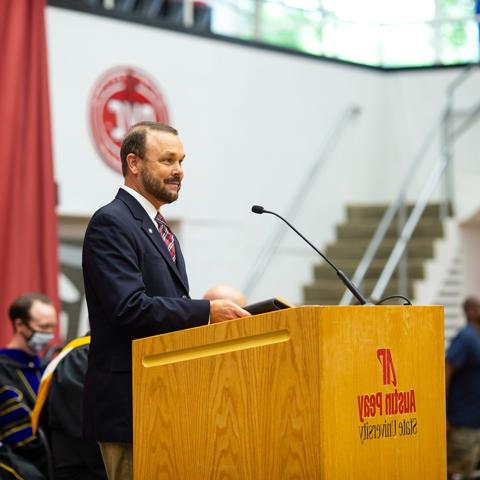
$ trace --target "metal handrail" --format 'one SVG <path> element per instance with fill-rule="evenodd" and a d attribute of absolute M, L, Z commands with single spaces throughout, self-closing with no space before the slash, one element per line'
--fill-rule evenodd
<path fill-rule="evenodd" d="M 405 201 L 406 195 L 412 179 L 419 166 L 426 154 L 436 135 L 439 128 L 443 122 L 444 117 L 444 112 L 434 123 L 424 140 L 418 152 L 414 157 L 405 176 L 395 201 L 390 204 L 384 214 L 353 276 L 352 280 L 355 285 L 360 287 L 365 275 L 394 219 L 402 205 Z M 340 301 L 340 305 L 345 305 L 349 304 L 352 298 L 350 291 L 346 290 Z"/>
<path fill-rule="evenodd" d="M 381 274 L 371 294 L 372 298 L 380 298 L 385 290 L 388 283 L 403 254 L 408 243 L 425 209 L 430 198 L 442 177 L 451 163 L 452 157 L 450 148 L 445 148 L 441 159 L 437 162 L 428 178 L 422 191 L 393 249 Z M 447 145 L 460 137 L 480 116 L 480 101 L 468 112 L 467 117 L 459 127 L 454 130 L 449 128 L 446 129 L 446 137 L 445 142 Z M 449 90 L 449 98 L 444 117 L 444 123 L 448 125 L 453 111 L 453 89 Z M 447 197 L 445 203 L 453 200 L 453 197 Z M 455 86 L 456 89 L 465 78 L 460 82 L 456 81 Z M 471 66 L 467 70 L 471 71 Z"/>
<path fill-rule="evenodd" d="M 292 200 L 289 206 L 286 210 L 285 216 L 293 221 L 301 207 L 304 199 L 318 174 L 328 159 L 330 154 L 344 129 L 350 121 L 361 113 L 360 107 L 356 105 L 351 105 L 344 110 L 339 116 L 337 121 L 333 124 L 332 128 L 323 145 L 320 156 L 316 159 L 305 173 L 302 181 L 297 189 L 291 196 Z M 278 223 L 260 251 L 245 282 L 243 290 L 247 296 L 251 294 L 260 280 L 277 250 L 288 228 L 282 223 Z"/>
<path fill-rule="evenodd" d="M 320 5 L 313 8 L 306 8 L 285 3 L 279 5 L 277 1 L 273 0 L 256 0 L 253 7 L 241 6 L 236 0 L 201 0 L 206 4 L 213 8 L 219 5 L 224 6 L 226 5 L 248 15 L 249 14 L 255 15 L 255 11 L 263 5 L 271 4 L 295 12 L 319 13 L 326 21 L 347 25 L 387 27 L 394 27 L 410 25 L 439 25 L 472 21 L 476 21 L 477 17 L 473 14 L 469 15 L 436 17 L 428 20 L 394 21 L 352 20 L 338 16 L 334 11 L 326 9 Z M 194 0 L 183 0 L 187 8 L 193 8 Z"/>
<path fill-rule="evenodd" d="M 417 65 L 401 62 L 385 62 L 381 53 L 385 29 L 423 25 L 428 25 L 434 30 L 437 37 L 442 36 L 441 27 L 445 25 L 462 23 L 466 25 L 471 22 L 477 22 L 477 17 L 468 13 L 457 16 L 436 16 L 428 20 L 394 21 L 367 20 L 361 19 L 354 20 L 338 15 L 335 10 L 329 9 L 322 6 L 321 2 L 316 6 L 300 6 L 285 2 L 279 4 L 277 0 L 258 0 L 248 3 L 231 0 L 203 0 L 202 2 L 210 7 L 213 11 L 226 8 L 241 16 L 242 22 L 245 17 L 250 28 L 248 35 L 243 31 L 243 27 L 227 32 L 217 31 L 218 35 L 269 44 L 272 43 L 265 36 L 263 31 L 265 23 L 263 12 L 265 5 L 275 5 L 295 15 L 295 13 L 306 14 L 304 18 L 317 30 L 329 26 L 335 29 L 341 25 L 377 30 L 376 48 L 377 52 L 377 58 L 374 62 L 362 61 L 361 55 L 355 62 L 389 69 L 402 64 L 406 67 L 413 67 Z M 137 20 L 137 13 L 148 18 L 148 12 L 156 12 L 151 18 L 155 18 L 158 14 L 162 1 L 141 3 L 131 0 L 103 0 L 99 2 L 83 1 L 90 11 L 91 4 L 101 5 L 107 11 L 120 11 L 124 13 L 134 13 Z M 316 49 L 294 47 L 285 43 L 284 48 L 302 51 L 308 54 L 337 58 L 342 61 L 352 61 L 353 56 L 343 54 L 337 48 L 334 54 L 328 49 L 322 48 L 320 52 Z M 181 25 L 188 29 L 195 27 L 194 9 L 197 2 L 193 0 L 183 0 Z M 441 53 L 445 48 L 437 41 L 436 55 L 424 62 L 425 66 L 429 65 L 444 64 Z M 462 64 L 476 61 L 476 58 L 463 58 L 462 54 L 455 61 Z M 56 4 L 59 0 L 49 0 L 52 5 Z"/>
<path fill-rule="evenodd" d="M 352 280 L 355 285 L 360 286 L 367 272 L 397 213 L 405 202 L 407 191 L 417 171 L 419 166 L 439 129 L 448 124 L 453 111 L 453 95 L 456 89 L 463 83 L 473 70 L 474 66 L 469 66 L 462 71 L 460 75 L 447 86 L 447 103 L 440 116 L 434 123 L 427 135 L 418 153 L 414 158 L 405 176 L 396 199 L 387 209 L 380 222 L 356 270 Z M 419 221 L 426 205 L 422 206 L 426 192 L 429 192 L 426 203 L 445 170 L 449 166 L 451 159 L 450 149 L 446 145 L 441 159 L 436 165 L 427 180 L 424 188 L 400 234 L 389 258 L 372 292 L 372 298 L 378 298 L 383 292 L 405 250 L 406 245 Z M 472 124 L 472 117 L 480 114 L 480 103 L 472 109 L 470 115 L 456 131 L 447 131 L 445 138 L 445 145 L 457 138 Z M 340 301 L 341 305 L 349 304 L 352 298 L 351 294 L 347 289 Z M 447 199 L 446 203 L 452 199 Z"/>
<path fill-rule="evenodd" d="M 377 282 L 370 296 L 375 299 L 380 299 L 397 265 L 400 260 L 411 237 L 424 211 L 433 192 L 441 178 L 448 163 L 448 159 L 444 158 L 437 163 L 428 178 L 426 185 L 416 203 L 407 221 L 404 226 L 398 239 Z"/>

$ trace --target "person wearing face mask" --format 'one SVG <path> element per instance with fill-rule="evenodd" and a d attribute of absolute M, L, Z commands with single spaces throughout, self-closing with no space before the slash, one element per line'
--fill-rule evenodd
<path fill-rule="evenodd" d="M 30 415 L 36 400 L 40 380 L 43 370 L 42 362 L 39 355 L 54 337 L 54 333 L 57 325 L 57 314 L 53 303 L 47 296 L 37 293 L 27 293 L 16 299 L 9 307 L 9 316 L 12 323 L 13 333 L 12 337 L 5 348 L 0 349 L 0 439 L 2 443 L 11 447 L 14 452 L 33 464 L 41 471 L 45 471 L 45 451 L 41 443 L 32 433 Z"/>

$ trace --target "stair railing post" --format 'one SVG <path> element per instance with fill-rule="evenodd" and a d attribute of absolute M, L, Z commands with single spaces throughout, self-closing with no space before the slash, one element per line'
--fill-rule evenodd
<path fill-rule="evenodd" d="M 405 249 L 399 262 L 397 273 L 398 285 L 398 290 L 401 295 L 408 296 L 408 253 L 407 249 Z M 400 238 L 406 222 L 406 205 L 405 201 L 402 201 L 398 213 L 398 224 L 397 237 Z"/>
<path fill-rule="evenodd" d="M 441 170 L 441 175 L 448 179 L 444 182 L 445 190 L 445 200 L 440 202 L 440 214 L 443 220 L 449 216 L 451 201 L 453 207 L 453 186 L 452 143 L 458 135 L 453 129 L 453 95 L 455 91 L 471 74 L 478 65 L 472 64 L 461 72 L 447 87 L 447 100 L 446 105 L 441 114 L 426 137 L 418 155 L 413 160 L 401 186 L 399 198 L 389 206 L 369 244 L 353 276 L 353 284 L 360 285 L 399 207 L 400 202 L 404 200 L 407 189 L 418 170 L 419 163 L 424 157 L 434 137 L 437 138 L 439 130 L 442 140 L 443 152 L 434 168 L 435 171 Z M 387 283 L 398 264 L 399 259 L 419 218 L 415 220 L 419 210 L 416 205 L 414 210 L 407 220 L 401 236 L 398 240 L 390 257 L 382 272 L 372 293 L 372 297 L 376 298 L 383 293 Z M 459 130 L 459 134 L 468 129 L 480 113 L 480 106 L 473 110 L 471 117 Z M 346 290 L 339 304 L 344 305 L 349 304 L 352 297 L 350 293 Z M 446 166 L 450 167 L 449 175 L 444 174 Z M 432 180 L 427 180 L 427 186 Z"/>
<path fill-rule="evenodd" d="M 476 64 L 471 64 L 462 71 L 459 76 L 454 79 L 447 87 L 447 98 L 442 127 L 442 158 L 445 162 L 443 202 L 441 202 L 440 213 L 442 220 L 446 220 L 453 209 L 454 189 L 453 155 L 454 129 L 454 120 L 455 116 L 454 105 L 454 95 L 456 91 L 472 74 L 477 66 Z"/>
<path fill-rule="evenodd" d="M 408 190 L 417 171 L 420 163 L 423 161 L 433 142 L 438 137 L 438 130 L 443 120 L 443 111 L 442 115 L 437 118 L 424 139 L 417 154 L 413 157 L 408 169 L 404 177 L 397 196 L 395 200 L 389 205 L 378 226 L 363 256 L 356 269 L 352 280 L 355 285 L 360 288 L 363 280 L 375 256 L 377 251 L 385 237 L 397 214 L 401 204 L 405 203 Z M 340 305 L 349 305 L 352 298 L 352 295 L 347 289 L 340 301 Z"/>
<path fill-rule="evenodd" d="M 255 41 L 259 42 L 261 41 L 262 33 L 262 6 L 263 0 L 255 0 L 254 13 L 254 36 L 253 36 Z"/>
<path fill-rule="evenodd" d="M 444 158 L 435 164 L 429 176 L 401 233 L 373 290 L 371 296 L 376 299 L 380 299 L 396 267 L 423 213 L 431 196 L 443 176 L 446 164 Z"/>
<path fill-rule="evenodd" d="M 442 157 L 444 158 L 446 166 L 443 181 L 443 192 L 442 199 L 440 202 L 440 220 L 445 221 L 449 215 L 449 205 L 453 200 L 452 183 L 453 179 L 452 164 L 451 126 L 452 116 L 452 106 L 453 100 L 451 91 L 448 96 L 447 104 L 441 130 L 442 152 Z"/>
<path fill-rule="evenodd" d="M 183 0 L 183 23 L 185 28 L 192 28 L 194 24 L 194 4 L 193 0 Z"/>

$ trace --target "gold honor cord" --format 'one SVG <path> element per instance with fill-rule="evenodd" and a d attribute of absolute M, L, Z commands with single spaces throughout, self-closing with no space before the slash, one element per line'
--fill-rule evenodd
<path fill-rule="evenodd" d="M 3 463 L 0 463 L 0 469 L 6 470 L 6 471 L 10 473 L 18 480 L 25 480 L 24 477 L 22 477 L 12 468 L 8 466 Z"/>

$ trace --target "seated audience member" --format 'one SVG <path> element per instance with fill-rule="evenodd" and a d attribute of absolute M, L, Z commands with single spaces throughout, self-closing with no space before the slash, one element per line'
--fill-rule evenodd
<path fill-rule="evenodd" d="M 0 443 L 0 480 L 17 480 L 21 479 L 28 480 L 46 480 L 46 477 L 32 464 L 19 455 L 15 454 L 9 446 Z"/>
<path fill-rule="evenodd" d="M 245 296 L 239 291 L 227 285 L 218 285 L 218 286 L 211 288 L 205 292 L 203 298 L 207 300 L 229 300 L 236 304 L 242 308 L 246 306 L 247 300 Z"/>
<path fill-rule="evenodd" d="M 32 433 L 30 414 L 36 400 L 42 369 L 41 361 L 38 355 L 54 337 L 54 333 L 57 323 L 57 316 L 55 308 L 49 298 L 39 293 L 28 293 L 14 300 L 9 309 L 9 314 L 13 328 L 13 335 L 6 347 L 0 350 L 0 439 L 2 443 L 12 448 L 14 452 L 44 471 L 46 463 L 46 454 L 43 445 Z"/>
<path fill-rule="evenodd" d="M 456 336 L 453 340 L 446 356 L 447 419 L 448 423 L 447 432 L 447 457 L 449 478 L 452 478 L 453 474 L 460 474 L 467 478 L 473 478 L 474 470 L 480 459 L 480 300 L 470 297 L 464 303 L 464 310 L 468 323 Z"/>
<path fill-rule="evenodd" d="M 107 478 L 99 447 L 96 442 L 83 440 L 82 435 L 83 416 L 82 411 L 83 388 L 88 362 L 88 357 L 90 342 L 90 336 L 84 336 L 76 339 L 69 343 L 55 359 L 50 363 L 45 372 L 40 385 L 38 399 L 32 415 L 32 422 L 35 433 L 39 420 L 43 429 L 47 432 L 50 442 L 54 464 L 55 480 L 106 480 Z"/>

